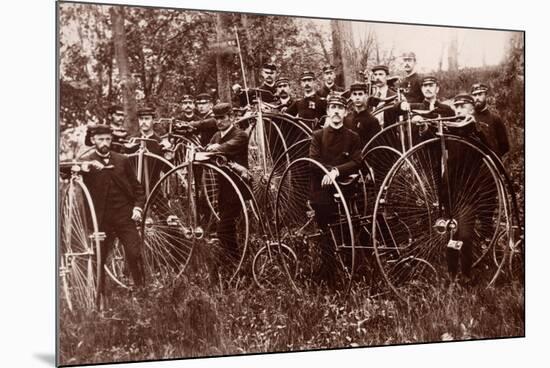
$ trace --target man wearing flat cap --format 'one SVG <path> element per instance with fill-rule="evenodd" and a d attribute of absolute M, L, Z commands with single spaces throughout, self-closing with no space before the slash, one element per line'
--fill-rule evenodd
<path fill-rule="evenodd" d="M 301 76 L 301 84 L 304 93 L 304 97 L 298 100 L 288 108 L 287 113 L 294 116 L 305 119 L 312 120 L 316 119 L 319 120 L 326 114 L 326 100 L 318 95 L 316 94 L 314 85 L 315 81 L 315 74 L 311 71 L 304 71 Z"/>
<path fill-rule="evenodd" d="M 310 203 L 315 212 L 315 218 L 319 227 L 323 232 L 320 242 L 322 257 L 322 263 L 319 276 L 330 284 L 334 283 L 336 260 L 329 236 L 328 225 L 337 218 L 337 210 L 333 195 L 334 191 L 332 183 L 339 178 L 344 178 L 357 172 L 361 165 L 361 147 L 359 135 L 344 127 L 344 117 L 346 110 L 346 100 L 338 94 L 332 94 L 327 97 L 327 119 L 325 127 L 313 132 L 308 156 L 323 165 L 329 171 L 328 175 L 313 167 L 310 175 Z"/>
<path fill-rule="evenodd" d="M 237 164 L 246 169 L 248 168 L 248 137 L 246 133 L 232 123 L 232 105 L 228 103 L 220 103 L 214 106 L 213 110 L 215 117 L 218 131 L 214 135 L 210 143 L 206 148 L 206 152 L 213 152 L 225 156 L 228 160 Z M 219 221 L 216 228 L 216 233 L 226 252 L 229 260 L 236 261 L 235 257 L 239 254 L 236 231 L 236 222 L 241 212 L 241 208 L 239 204 L 239 199 L 235 191 L 229 182 L 219 176 L 218 204 L 219 208 Z"/>
<path fill-rule="evenodd" d="M 379 122 L 369 111 L 367 103 L 368 98 L 367 91 L 367 84 L 360 82 L 353 82 L 350 87 L 350 99 L 352 102 L 352 109 L 346 116 L 344 120 L 344 126 L 358 134 L 360 138 L 362 147 L 377 133 L 381 130 Z"/>
<path fill-rule="evenodd" d="M 94 147 L 93 151 L 85 155 L 82 159 L 85 163 L 82 165 L 83 179 L 91 195 L 98 223 L 99 231 L 105 232 L 106 238 L 101 244 L 101 257 L 104 263 L 112 247 L 114 242 L 117 237 L 123 246 L 126 260 L 133 280 L 136 286 L 142 286 L 144 279 L 143 267 L 140 249 L 141 240 L 135 222 L 141 220 L 142 209 L 145 203 L 145 197 L 142 185 L 137 181 L 135 172 L 127 156 L 111 151 L 112 131 L 108 125 L 97 125 L 89 128 L 90 138 Z M 104 291 L 104 276 L 100 280 L 99 290 Z"/>
<path fill-rule="evenodd" d="M 389 67 L 385 65 L 376 65 L 371 68 L 372 72 L 371 76 L 375 89 L 373 95 L 369 100 L 369 105 L 376 107 L 380 107 L 385 106 L 386 102 L 382 101 L 391 97 L 396 96 L 396 92 L 388 86 Z M 398 121 L 399 113 L 399 109 L 389 109 L 385 111 L 377 114 L 374 116 L 379 122 L 380 127 L 383 128 L 393 124 Z"/>
<path fill-rule="evenodd" d="M 478 128 L 483 136 L 485 142 L 491 150 L 495 152 L 501 159 L 509 150 L 509 142 L 505 125 L 500 117 L 496 114 L 490 111 L 487 105 L 487 94 L 489 89 L 488 86 L 482 83 L 475 83 L 471 89 L 471 94 L 474 100 L 475 111 L 474 116 L 478 124 Z"/>
<path fill-rule="evenodd" d="M 275 84 L 276 88 L 276 95 L 278 99 L 276 104 L 276 108 L 280 111 L 284 113 L 294 102 L 294 100 L 291 95 L 290 87 L 290 83 L 289 79 L 285 77 L 282 77 L 277 80 Z"/>
<path fill-rule="evenodd" d="M 335 74 L 335 66 L 328 64 L 323 67 L 322 70 L 323 82 L 324 80 L 323 86 L 317 92 L 318 95 L 323 98 L 326 98 L 330 93 L 335 92 L 341 93 L 344 92 L 344 88 L 336 85 L 335 82 L 336 75 Z"/>
<path fill-rule="evenodd" d="M 405 78 L 401 81 L 400 86 L 405 88 L 405 97 L 409 103 L 419 103 L 423 101 L 423 95 L 421 89 L 421 78 L 416 71 L 416 56 L 414 52 L 406 52 L 402 54 L 402 58 L 404 70 L 406 74 Z"/>

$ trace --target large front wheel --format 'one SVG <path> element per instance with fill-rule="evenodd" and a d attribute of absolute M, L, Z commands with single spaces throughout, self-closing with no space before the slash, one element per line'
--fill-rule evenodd
<path fill-rule="evenodd" d="M 453 136 L 445 136 L 445 152 L 439 138 L 434 138 L 421 143 L 397 160 L 381 184 L 375 203 L 373 215 L 372 234 L 377 262 L 388 285 L 395 293 L 403 297 L 410 286 L 421 287 L 426 280 L 436 280 L 436 276 L 462 274 L 479 282 L 489 282 L 497 270 L 485 267 L 490 257 L 486 257 L 502 231 L 505 216 L 499 175 L 485 151 L 473 142 Z"/>
<path fill-rule="evenodd" d="M 61 183 L 60 230 L 60 238 L 59 261 L 60 283 L 67 307 L 71 310 L 77 309 L 90 311 L 97 308 L 99 301 L 99 278 L 103 275 L 100 263 L 100 235 L 91 197 L 87 189 L 83 184 L 80 178 L 72 178 L 67 182 Z"/>
<path fill-rule="evenodd" d="M 216 283 L 223 281 L 231 282 L 237 275 L 244 261 L 249 239 L 249 217 L 241 190 L 229 173 L 210 163 L 188 162 L 169 171 L 155 186 L 145 206 L 142 231 L 143 237 L 143 249 L 147 270 L 155 282 L 165 283 L 173 281 L 184 273 L 197 279 L 206 280 Z M 168 180 L 171 185 L 164 185 Z"/>

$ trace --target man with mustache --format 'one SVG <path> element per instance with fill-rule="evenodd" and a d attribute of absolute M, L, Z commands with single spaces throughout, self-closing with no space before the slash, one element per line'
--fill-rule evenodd
<path fill-rule="evenodd" d="M 374 94 L 368 103 L 377 107 L 381 107 L 385 105 L 385 102 L 380 101 L 396 95 L 395 91 L 389 87 L 388 83 L 389 69 L 386 65 L 377 65 L 371 68 L 372 73 L 371 78 L 375 88 Z M 379 122 L 381 129 L 391 125 L 397 122 L 400 113 L 398 108 L 393 108 L 377 114 L 374 116 Z"/>
<path fill-rule="evenodd" d="M 179 120 L 186 122 L 191 122 L 197 120 L 197 118 L 195 114 L 195 100 L 193 96 L 188 94 L 182 95 L 181 104 L 183 112 L 183 115 L 179 116 Z"/>
<path fill-rule="evenodd" d="M 416 56 L 414 52 L 406 52 L 402 54 L 402 58 L 404 70 L 407 74 L 405 78 L 400 83 L 402 87 L 406 89 L 405 96 L 409 103 L 419 103 L 423 101 L 423 95 L 421 89 L 421 78 L 416 71 Z"/>
<path fill-rule="evenodd" d="M 434 118 L 438 116 L 445 117 L 450 117 L 455 115 L 454 110 L 449 106 L 440 102 L 438 96 L 440 90 L 439 83 L 436 77 L 430 76 L 426 76 L 422 79 L 421 86 L 421 90 L 424 98 L 421 103 L 410 103 L 404 102 L 401 104 L 401 108 L 406 111 L 409 107 L 412 110 L 417 110 L 430 111 L 433 113 L 428 118 L 432 117 Z"/>
<path fill-rule="evenodd" d="M 317 91 L 317 93 L 320 97 L 325 98 L 332 92 L 344 93 L 344 88 L 336 85 L 335 82 L 336 75 L 335 74 L 335 66 L 328 64 L 330 65 L 325 65 L 322 69 L 322 73 L 324 82 L 322 88 Z"/>
<path fill-rule="evenodd" d="M 487 105 L 487 93 L 489 89 L 488 86 L 482 83 L 475 83 L 471 89 L 471 94 L 474 100 L 475 111 L 474 116 L 484 141 L 490 149 L 494 151 L 501 159 L 509 150 L 509 142 L 505 125 L 500 117 L 494 113 L 490 111 Z"/>
<path fill-rule="evenodd" d="M 138 117 L 139 133 L 135 138 L 146 138 L 152 141 L 146 141 L 145 144 L 147 148 L 150 152 L 160 156 L 162 156 L 162 151 L 161 140 L 160 136 L 155 133 L 154 128 L 154 124 L 155 110 L 150 107 L 145 107 L 139 109 L 137 113 Z"/>
<path fill-rule="evenodd" d="M 293 116 L 300 118 L 311 120 L 315 119 L 319 120 L 326 114 L 326 99 L 322 98 L 315 93 L 314 83 L 315 75 L 312 71 L 303 71 L 301 78 L 301 83 L 304 93 L 304 97 L 296 101 L 287 109 L 287 113 Z"/>
<path fill-rule="evenodd" d="M 358 135 L 344 126 L 344 117 L 346 110 L 346 102 L 344 98 L 336 94 L 332 94 L 327 97 L 327 120 L 324 128 L 317 130 L 313 132 L 309 151 L 309 157 L 322 164 L 327 170 L 328 174 L 319 171 L 316 167 L 312 167 L 310 177 L 310 203 L 315 213 L 315 219 L 318 226 L 323 232 L 320 242 L 322 257 L 322 262 L 319 276 L 331 285 L 335 284 L 335 250 L 330 237 L 328 225 L 337 220 L 337 204 L 333 198 L 334 191 L 332 183 L 336 180 L 357 172 L 361 165 L 361 148 L 360 139 Z"/>
<path fill-rule="evenodd" d="M 381 130 L 378 120 L 370 113 L 367 103 L 368 98 L 367 91 L 367 86 L 365 83 L 355 82 L 350 87 L 349 91 L 353 109 L 344 117 L 344 126 L 349 129 L 359 134 L 362 147 L 377 133 Z"/>
<path fill-rule="evenodd" d="M 289 79 L 285 77 L 282 77 L 277 80 L 275 84 L 276 88 L 276 94 L 278 98 L 277 105 L 276 103 L 276 108 L 280 111 L 284 113 L 294 102 L 294 100 L 290 94 L 290 86 Z"/>
<path fill-rule="evenodd" d="M 125 255 L 133 281 L 137 287 L 143 286 L 144 280 L 144 275 L 140 248 L 141 240 L 134 221 L 140 221 L 145 199 L 143 187 L 136 179 L 136 175 L 127 156 L 111 150 L 112 136 L 112 129 L 107 125 L 97 125 L 89 128 L 89 135 L 95 149 L 82 158 L 83 162 L 82 169 L 84 181 L 91 195 L 98 223 L 99 231 L 105 232 L 106 238 L 101 244 L 101 257 L 104 264 L 117 236 L 123 246 Z M 104 291 L 104 278 L 102 276 L 99 290 Z"/>

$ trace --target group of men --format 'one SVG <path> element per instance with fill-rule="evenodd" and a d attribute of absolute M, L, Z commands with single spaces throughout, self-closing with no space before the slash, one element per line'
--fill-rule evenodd
<path fill-rule="evenodd" d="M 488 85 L 481 83 L 474 84 L 469 93 L 456 96 L 452 107 L 439 101 L 439 81 L 433 76 L 420 77 L 415 71 L 416 59 L 414 53 L 407 53 L 402 56 L 407 75 L 401 82 L 403 95 L 397 100 L 398 91 L 392 89 L 389 68 L 384 65 L 373 66 L 367 80 L 351 84 L 347 90 L 335 84 L 335 69 L 331 64 L 322 68 L 323 84 L 319 90 L 315 88 L 315 72 L 303 71 L 300 80 L 304 96 L 295 100 L 291 94 L 289 78 L 277 77 L 277 68 L 272 64 L 262 65 L 262 83 L 259 88 L 262 100 L 282 112 L 307 121 L 318 121 L 325 116 L 325 123 L 313 132 L 309 156 L 325 166 L 328 174 L 311 173 L 311 201 L 316 213 L 317 224 L 324 229 L 331 219 L 325 189 L 336 179 L 357 171 L 361 165 L 361 148 L 380 130 L 398 121 L 400 117 L 418 110 L 445 117 L 460 115 L 473 117 L 478 138 L 501 157 L 510 150 L 505 127 L 500 118 L 487 108 Z M 127 157 L 116 152 L 129 137 L 123 126 L 124 112 L 121 107 L 115 106 L 109 110 L 109 124 L 90 128 L 86 143 L 94 146 L 95 150 L 85 158 L 89 163 L 85 168 L 84 178 L 90 187 L 95 208 L 103 212 L 98 215 L 100 229 L 108 234 L 102 254 L 105 258 L 113 239 L 117 235 L 125 249 L 131 272 L 136 285 L 144 283 L 139 252 L 139 235 L 132 220 L 140 220 L 144 199 L 143 189 L 130 168 Z M 220 154 L 248 168 L 248 135 L 233 123 L 235 105 L 246 106 L 256 97 L 236 84 L 233 88 L 235 100 L 214 105 L 212 96 L 204 92 L 195 97 L 186 94 L 181 98 L 182 115 L 178 118 L 184 125 L 174 127 L 176 132 L 181 128 L 187 133 L 191 127 L 206 151 Z M 220 222 L 217 228 L 220 237 L 225 237 L 227 252 L 234 252 L 237 246 L 235 221 L 238 213 L 232 196 L 220 196 Z M 138 110 L 139 136 L 159 143 L 147 147 L 156 154 L 162 149 L 160 139 L 153 129 L 154 110 L 149 108 Z M 375 109 L 381 106 L 390 106 L 384 111 L 374 115 Z M 115 166 L 115 170 L 103 170 L 107 163 Z"/>

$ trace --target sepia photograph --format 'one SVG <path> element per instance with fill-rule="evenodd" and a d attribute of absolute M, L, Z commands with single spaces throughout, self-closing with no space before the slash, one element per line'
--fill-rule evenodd
<path fill-rule="evenodd" d="M 357 20 L 177 8 L 57 1 L 56 6 L 56 226 L 57 365 L 66 366 L 429 343 L 525 337 L 525 31 Z"/>

